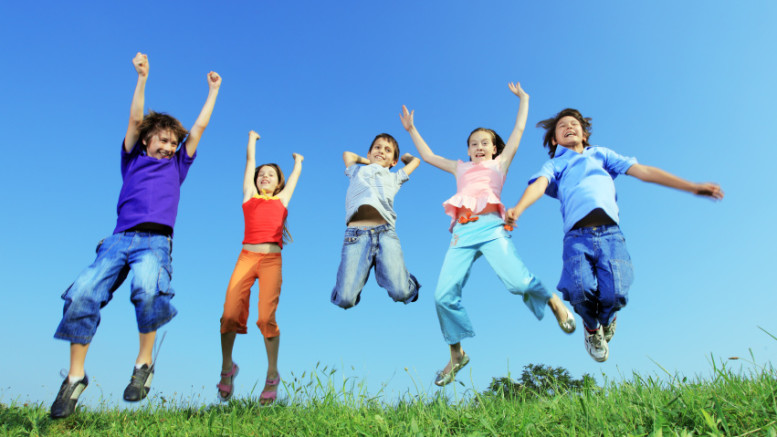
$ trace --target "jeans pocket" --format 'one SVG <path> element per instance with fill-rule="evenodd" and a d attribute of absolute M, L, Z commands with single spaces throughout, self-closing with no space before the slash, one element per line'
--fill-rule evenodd
<path fill-rule="evenodd" d="M 625 306 L 628 300 L 628 291 L 634 280 L 633 267 L 630 260 L 614 259 L 609 260 L 613 278 L 613 288 L 615 300 L 614 304 L 616 309 L 619 309 Z"/>

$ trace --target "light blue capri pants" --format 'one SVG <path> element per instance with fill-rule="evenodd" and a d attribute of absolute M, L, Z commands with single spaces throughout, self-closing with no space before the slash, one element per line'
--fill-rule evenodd
<path fill-rule="evenodd" d="M 510 239 L 510 235 L 503 228 L 504 222 L 498 214 L 493 213 L 479 216 L 479 221 L 462 224 L 458 223 L 453 227 L 451 245 L 446 254 L 435 291 L 435 304 L 443 336 L 448 344 L 457 344 L 464 338 L 475 336 L 470 319 L 461 303 L 462 290 L 467 281 L 474 261 L 483 255 L 510 293 L 523 296 L 524 303 L 538 319 L 543 319 L 546 304 L 552 295 L 533 274 L 526 268 Z"/>

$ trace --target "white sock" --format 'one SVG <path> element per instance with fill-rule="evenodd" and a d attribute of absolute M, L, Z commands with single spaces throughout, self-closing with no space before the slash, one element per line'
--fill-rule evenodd
<path fill-rule="evenodd" d="M 79 377 L 74 377 L 69 375 L 68 378 L 68 382 L 71 384 L 73 384 L 84 379 L 84 375 L 83 375 Z"/>

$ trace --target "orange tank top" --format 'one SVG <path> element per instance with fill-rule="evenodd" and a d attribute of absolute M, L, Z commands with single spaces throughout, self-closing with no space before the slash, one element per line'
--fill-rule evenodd
<path fill-rule="evenodd" d="M 245 230 L 243 244 L 277 243 L 282 249 L 283 241 L 283 228 L 288 212 L 278 197 L 274 196 L 260 195 L 255 195 L 242 205 L 244 214 Z"/>

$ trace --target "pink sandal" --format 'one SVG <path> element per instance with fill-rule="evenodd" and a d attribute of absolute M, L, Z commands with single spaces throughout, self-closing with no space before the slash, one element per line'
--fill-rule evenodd
<path fill-rule="evenodd" d="M 275 390 L 264 391 L 260 394 L 260 402 L 264 405 L 268 405 L 273 403 L 277 398 L 277 387 L 280 382 L 280 376 L 272 379 L 268 378 L 266 381 L 266 385 L 275 387 Z M 261 401 L 270 401 L 268 402 L 261 402 Z"/>
<path fill-rule="evenodd" d="M 220 374 L 222 378 L 230 377 L 230 384 L 224 384 L 220 383 L 216 385 L 219 391 L 217 395 L 220 401 L 224 402 L 228 402 L 231 398 L 234 392 L 234 380 L 237 375 L 239 371 L 239 366 L 235 363 L 233 363 L 232 368 L 230 372 L 221 372 Z M 222 396 L 222 392 L 227 393 L 226 395 Z"/>

